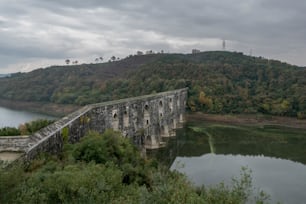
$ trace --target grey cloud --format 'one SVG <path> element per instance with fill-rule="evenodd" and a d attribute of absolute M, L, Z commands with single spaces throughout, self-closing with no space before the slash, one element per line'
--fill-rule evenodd
<path fill-rule="evenodd" d="M 306 20 L 305 15 L 306 3 L 302 1 L 272 0 L 222 0 L 218 1 L 208 0 L 158 0 L 154 1 L 142 0 L 121 1 L 117 0 L 110 1 L 92 0 L 87 1 L 79 0 L 56 0 L 52 1 L 34 0 L 17 1 L 1 0 L 0 5 L 0 54 L 18 58 L 39 57 L 50 58 L 81 57 L 103 53 L 114 54 L 119 53 L 127 55 L 133 50 L 143 49 L 166 50 L 177 52 L 182 51 L 188 52 L 192 46 L 198 46 L 205 49 L 205 39 L 220 39 L 220 46 L 213 49 L 221 48 L 221 39 L 226 39 L 230 49 L 246 51 L 252 49 L 259 55 L 264 55 L 290 61 L 291 63 L 306 64 L 302 57 L 305 53 L 306 29 Z M 0 67 L 6 66 L 9 61 L 1 62 Z M 11 57 L 11 63 L 13 63 L 13 57 Z M 187 43 L 180 43 L 179 40 Z"/>

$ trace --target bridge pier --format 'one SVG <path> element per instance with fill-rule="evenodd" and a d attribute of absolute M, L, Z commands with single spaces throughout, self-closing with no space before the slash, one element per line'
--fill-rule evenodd
<path fill-rule="evenodd" d="M 147 148 L 158 148 L 163 146 L 163 142 L 162 137 L 169 137 L 175 135 L 175 129 L 181 125 L 179 124 L 184 122 L 184 115 L 187 96 L 187 88 L 138 97 L 124 99 L 89 105 L 82 108 L 46 127 L 29 137 L 24 151 L 27 159 L 31 159 L 41 152 L 50 152 L 55 153 L 61 151 L 64 141 L 68 141 L 72 143 L 76 142 L 90 130 L 93 130 L 102 133 L 107 129 L 111 128 L 121 132 L 123 136 L 131 139 L 137 144 L 143 145 Z M 0 144 L 0 151 L 4 148 Z"/>

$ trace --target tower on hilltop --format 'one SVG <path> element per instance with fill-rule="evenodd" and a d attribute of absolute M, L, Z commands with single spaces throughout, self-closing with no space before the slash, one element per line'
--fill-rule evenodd
<path fill-rule="evenodd" d="M 226 48 L 226 43 L 224 39 L 223 38 L 222 46 L 223 52 Z"/>

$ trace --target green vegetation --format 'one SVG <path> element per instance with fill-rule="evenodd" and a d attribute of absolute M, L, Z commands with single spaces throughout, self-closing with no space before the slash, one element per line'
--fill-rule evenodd
<path fill-rule="evenodd" d="M 20 132 L 20 130 L 14 127 L 2 127 L 4 128 L 0 128 L 0 136 L 14 136 L 21 135 Z"/>
<path fill-rule="evenodd" d="M 28 167 L 15 166 L 8 169 L 0 169 L 0 203 L 185 203 L 244 203 L 248 200 L 255 203 L 265 203 L 268 198 L 264 193 L 260 192 L 258 196 L 252 187 L 250 173 L 249 171 L 244 169 L 240 179 L 234 179 L 233 183 L 230 187 L 223 184 L 219 186 L 208 188 L 204 187 L 197 189 L 187 181 L 186 177 L 176 171 L 172 172 L 161 166 L 154 161 L 142 158 L 136 148 L 126 139 L 120 136 L 120 134 L 111 130 L 107 130 L 102 136 L 92 131 L 78 143 L 73 145 L 69 144 L 65 144 L 63 153 L 57 157 L 45 155 L 35 160 Z"/>
<path fill-rule="evenodd" d="M 0 136 L 13 136 L 24 135 L 28 135 L 32 134 L 37 131 L 45 127 L 54 122 L 53 120 L 39 119 L 23 124 L 19 125 L 19 127 L 18 128 L 12 127 L 8 127 L 0 128 Z"/>
<path fill-rule="evenodd" d="M 164 148 L 152 153 L 158 160 L 166 165 L 171 165 L 177 156 L 199 156 L 210 153 L 211 153 L 213 149 L 216 154 L 229 155 L 264 155 L 268 157 L 287 159 L 301 163 L 306 165 L 306 151 L 305 147 L 306 143 L 306 133 L 305 129 L 301 129 L 278 126 L 266 125 L 254 125 L 250 126 L 242 125 L 228 125 L 220 123 L 210 122 L 191 122 L 186 124 L 184 128 L 177 130 L 177 137 L 168 141 L 167 148 Z M 179 155 L 172 153 L 174 152 L 179 152 Z"/>
<path fill-rule="evenodd" d="M 188 55 L 178 54 L 157 54 L 129 57 L 119 61 L 100 64 L 80 65 L 57 67 L 36 70 L 25 74 L 15 74 L 8 78 L 0 79 L 0 96 L 5 99 L 27 101 L 51 102 L 65 104 L 76 104 L 80 105 L 164 91 L 189 86 L 189 95 L 188 106 L 191 111 L 200 111 L 212 113 L 260 113 L 284 116 L 293 116 L 302 119 L 306 117 L 306 68 L 294 66 L 274 60 L 270 60 L 259 57 L 246 56 L 241 53 L 231 52 L 215 51 Z"/>

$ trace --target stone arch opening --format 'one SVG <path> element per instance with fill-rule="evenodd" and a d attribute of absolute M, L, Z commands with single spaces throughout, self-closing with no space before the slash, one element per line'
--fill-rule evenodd
<path fill-rule="evenodd" d="M 159 106 L 162 107 L 163 107 L 163 102 L 161 101 L 159 101 Z"/>
<path fill-rule="evenodd" d="M 146 124 L 149 125 L 149 120 L 146 120 Z"/>
<path fill-rule="evenodd" d="M 118 118 L 117 113 L 114 113 L 113 118 L 116 119 Z"/>
<path fill-rule="evenodd" d="M 127 106 L 123 112 L 123 125 L 126 129 L 129 125 L 129 121 L 130 119 L 129 118 L 128 109 Z"/>
<path fill-rule="evenodd" d="M 145 140 L 147 144 L 150 144 L 152 141 L 152 139 L 150 135 L 146 136 Z"/>
<path fill-rule="evenodd" d="M 149 109 L 149 107 L 147 103 L 144 108 L 147 112 Z"/>

